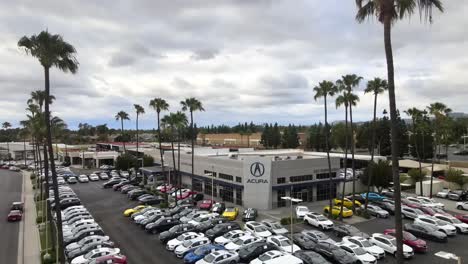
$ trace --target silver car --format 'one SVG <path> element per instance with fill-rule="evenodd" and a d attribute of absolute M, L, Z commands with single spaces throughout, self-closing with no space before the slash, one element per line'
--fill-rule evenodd
<path fill-rule="evenodd" d="M 238 262 L 239 261 L 239 257 L 237 253 L 236 252 L 232 252 L 225 250 L 220 250 L 211 253 L 207 255 L 202 259 L 196 262 L 196 264 L 233 264 Z"/>

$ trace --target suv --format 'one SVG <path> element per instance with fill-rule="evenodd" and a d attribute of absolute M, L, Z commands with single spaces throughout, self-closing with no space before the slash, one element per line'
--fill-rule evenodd
<path fill-rule="evenodd" d="M 412 208 L 407 206 L 403 206 L 401 207 L 402 213 L 402 215 L 404 218 L 415 219 L 420 215 L 424 215 L 424 214 L 421 210 L 414 208 Z"/>
<path fill-rule="evenodd" d="M 369 240 L 371 243 L 379 247 L 380 247 L 388 253 L 394 255 L 396 254 L 397 250 L 396 242 L 396 238 L 392 236 L 382 234 L 378 233 L 374 233 L 370 239 Z M 407 245 L 403 244 L 403 256 L 406 258 L 411 258 L 414 254 L 414 252 L 412 248 Z"/>
<path fill-rule="evenodd" d="M 416 218 L 414 222 L 415 224 L 426 225 L 434 228 L 444 233 L 449 236 L 453 236 L 456 235 L 457 230 L 453 225 L 439 219 L 428 216 L 418 216 L 418 218 Z"/>
<path fill-rule="evenodd" d="M 353 264 L 358 262 L 358 259 L 353 255 L 333 244 L 325 242 L 319 242 L 314 249 L 314 251 L 318 253 L 328 260 L 335 263 L 349 264 Z"/>
<path fill-rule="evenodd" d="M 308 223 L 310 225 L 314 226 L 323 230 L 328 230 L 333 228 L 333 222 L 329 220 L 325 217 L 322 215 L 309 214 L 311 213 L 304 215 L 304 222 Z"/>
<path fill-rule="evenodd" d="M 459 200 L 457 201 L 467 200 L 468 196 L 468 192 L 464 190 L 453 190 L 455 191 L 450 191 L 447 196 L 448 199 L 453 200 Z"/>
<path fill-rule="evenodd" d="M 223 235 L 228 232 L 232 230 L 236 230 L 240 229 L 240 227 L 238 223 L 234 222 L 230 222 L 226 223 L 222 223 L 217 225 L 211 229 L 207 230 L 206 233 L 205 233 L 208 238 L 212 240 L 217 237 Z"/>

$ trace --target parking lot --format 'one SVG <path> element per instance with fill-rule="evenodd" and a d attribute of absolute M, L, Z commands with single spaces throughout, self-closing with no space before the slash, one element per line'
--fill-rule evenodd
<path fill-rule="evenodd" d="M 0 208 L 2 219 L 0 222 L 0 232 L 2 239 L 0 239 L 0 263 L 17 263 L 18 241 L 18 235 L 20 222 L 7 222 L 6 218 L 10 210 L 11 203 L 15 201 L 21 201 L 22 185 L 22 178 L 20 173 L 2 169 L 0 172 Z"/>
<path fill-rule="evenodd" d="M 93 215 L 96 220 L 103 229 L 111 238 L 128 258 L 130 263 L 182 263 L 182 260 L 178 259 L 160 243 L 157 235 L 149 235 L 126 218 L 121 214 L 124 210 L 135 205 L 135 202 L 130 202 L 125 195 L 115 192 L 111 189 L 101 189 L 102 181 L 97 182 L 81 183 L 71 185 L 80 198 L 82 202 Z M 429 252 L 422 254 L 417 254 L 406 263 L 456 263 L 456 261 L 445 260 L 433 255 L 437 252 L 442 251 L 450 252 L 462 257 L 462 259 L 468 259 L 467 245 L 468 241 L 468 235 L 459 234 L 454 237 L 450 237 L 448 243 L 440 243 L 427 241 Z M 371 234 L 377 232 L 382 233 L 385 229 L 394 227 L 393 222 L 393 216 L 387 219 L 374 219 L 356 224 L 354 225 L 362 231 Z M 379 263 L 396 263 L 394 256 L 387 255 L 383 260 L 379 260 Z M 314 229 L 306 224 L 299 224 L 295 226 L 295 231 L 300 231 L 304 229 Z M 325 232 L 333 239 L 337 241 L 342 240 L 337 238 L 330 232 Z M 404 220 L 404 223 L 408 223 L 412 220 Z"/>

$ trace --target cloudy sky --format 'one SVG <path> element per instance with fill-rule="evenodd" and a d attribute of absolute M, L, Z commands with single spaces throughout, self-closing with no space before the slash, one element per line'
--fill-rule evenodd
<path fill-rule="evenodd" d="M 20 36 L 36 34 L 45 29 L 61 35 L 76 47 L 80 68 L 76 75 L 64 74 L 56 70 L 51 71 L 52 93 L 58 98 L 51 109 L 74 129 L 80 121 L 95 124 L 107 123 L 111 128 L 120 125 L 114 119 L 115 113 L 125 109 L 133 119 L 126 126 L 133 126 L 134 113 L 133 104 L 137 103 L 146 107 L 146 114 L 141 117 L 142 128 L 154 128 L 156 114 L 148 107 L 149 99 L 156 97 L 165 98 L 171 105 L 171 112 L 180 109 L 179 100 L 193 96 L 202 101 L 206 111 L 195 115 L 198 125 L 219 124 L 234 124 L 252 121 L 256 123 L 271 122 L 303 124 L 311 124 L 323 119 L 322 101 L 314 102 L 312 89 L 322 80 L 335 80 L 348 73 L 355 73 L 367 79 L 386 76 L 382 26 L 373 20 L 363 24 L 357 24 L 354 19 L 356 9 L 352 0 L 221 0 L 141 0 L 137 1 L 51 0 L 1 0 L 0 8 L 0 122 L 9 121 L 16 126 L 25 116 L 26 101 L 31 91 L 43 88 L 43 72 L 37 61 L 18 49 L 16 45 Z M 455 111 L 468 112 L 468 73 L 468 18 L 468 1 L 444 1 L 446 9 L 444 15 L 434 15 L 434 25 L 420 23 L 418 15 L 401 22 L 393 28 L 393 41 L 396 70 L 398 108 L 423 107 L 434 101 L 444 102 Z M 361 100 L 355 112 L 355 120 L 369 120 L 372 114 L 372 96 L 363 94 L 364 81 L 358 92 Z M 331 102 L 330 120 L 344 119 L 343 109 L 336 109 Z M 385 94 L 379 102 L 379 111 L 389 106 Z"/>

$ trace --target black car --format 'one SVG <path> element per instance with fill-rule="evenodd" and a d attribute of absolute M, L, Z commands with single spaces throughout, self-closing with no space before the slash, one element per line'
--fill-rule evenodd
<path fill-rule="evenodd" d="M 367 238 L 371 237 L 366 233 L 361 231 L 355 227 L 351 225 L 345 224 L 341 225 L 335 225 L 332 230 L 333 230 L 333 232 L 337 237 L 352 236 L 358 236 L 366 238 Z"/>
<path fill-rule="evenodd" d="M 229 220 L 225 218 L 221 217 L 217 217 L 200 223 L 200 224 L 196 226 L 196 232 L 200 232 L 204 233 L 210 229 L 211 229 L 220 224 L 226 223 L 230 221 Z"/>
<path fill-rule="evenodd" d="M 112 189 L 115 191 L 120 191 L 122 187 L 129 184 L 129 181 L 127 180 L 122 180 L 122 181 L 112 186 Z"/>
<path fill-rule="evenodd" d="M 404 230 L 418 237 L 423 238 L 434 241 L 441 242 L 447 242 L 447 235 L 443 232 L 439 231 L 436 229 L 429 226 L 411 223 L 408 223 L 404 225 Z"/>
<path fill-rule="evenodd" d="M 130 200 L 134 200 L 138 198 L 140 196 L 144 194 L 148 194 L 148 192 L 142 189 L 135 189 L 137 190 L 133 190 L 128 193 L 127 196 Z"/>
<path fill-rule="evenodd" d="M 354 200 L 357 201 L 358 201 L 362 204 L 366 203 L 365 202 L 365 199 L 360 195 L 359 194 L 355 194 L 354 196 Z M 352 201 L 353 197 L 353 195 L 349 195 L 345 197 Z"/>
<path fill-rule="evenodd" d="M 168 215 L 158 214 L 157 215 L 153 215 L 148 217 L 140 222 L 139 225 L 141 225 L 142 228 L 145 228 L 145 226 L 151 223 L 157 222 L 158 221 L 163 218 L 168 217 L 169 217 Z"/>
<path fill-rule="evenodd" d="M 139 187 L 129 184 L 128 185 L 124 185 L 121 189 L 120 192 L 124 194 L 127 194 L 129 191 L 139 188 Z"/>
<path fill-rule="evenodd" d="M 376 205 L 385 210 L 391 215 L 394 215 L 395 211 L 395 209 L 394 204 L 390 202 L 387 200 L 380 201 L 374 200 L 376 201 L 372 201 L 371 205 L 372 204 Z"/>
<path fill-rule="evenodd" d="M 161 218 L 157 221 L 152 223 L 147 224 L 145 227 L 146 232 L 154 234 L 168 230 L 174 226 L 180 224 L 180 222 L 178 219 L 168 218 Z"/>
<path fill-rule="evenodd" d="M 77 198 L 67 198 L 59 201 L 59 206 L 61 210 L 63 210 L 69 207 L 77 205 L 81 205 L 81 201 Z M 52 209 L 55 209 L 55 203 L 54 203 L 52 204 L 51 205 Z"/>
<path fill-rule="evenodd" d="M 299 246 L 301 248 L 305 250 L 311 250 L 315 247 L 316 243 L 310 238 L 302 233 L 296 233 L 294 234 L 293 235 L 293 242 Z"/>
<path fill-rule="evenodd" d="M 191 213 L 194 210 L 191 208 L 186 208 L 179 213 L 173 215 L 172 217 L 178 219 L 179 219 Z"/>
<path fill-rule="evenodd" d="M 102 187 L 105 189 L 106 188 L 110 188 L 114 185 L 119 183 L 122 181 L 119 179 L 112 179 L 108 181 L 104 183 L 103 183 Z"/>
<path fill-rule="evenodd" d="M 159 196 L 148 196 L 141 199 L 139 199 L 139 204 L 144 205 L 155 205 L 159 204 L 164 201 L 164 198 Z"/>
<path fill-rule="evenodd" d="M 216 203 L 212 206 L 211 211 L 214 213 L 218 213 L 219 215 L 223 215 L 222 214 L 226 208 L 225 203 Z"/>
<path fill-rule="evenodd" d="M 257 217 L 257 210 L 253 208 L 248 208 L 244 210 L 242 216 L 242 220 L 245 222 L 251 221 L 255 221 Z"/>
<path fill-rule="evenodd" d="M 173 215 L 177 214 L 181 212 L 187 208 L 191 208 L 194 206 L 189 204 L 185 204 L 183 205 L 179 205 L 170 209 L 168 213 L 171 215 Z"/>
<path fill-rule="evenodd" d="M 240 229 L 240 225 L 238 223 L 234 222 L 228 222 L 226 223 L 222 223 L 218 224 L 211 229 L 207 230 L 205 234 L 210 240 L 212 240 L 217 237 L 223 235 L 228 232 L 232 230 L 236 230 Z"/>
<path fill-rule="evenodd" d="M 300 250 L 293 253 L 294 256 L 300 258 L 304 263 L 305 264 L 329 264 L 330 262 L 328 261 L 319 254 L 313 251 L 308 251 Z"/>
<path fill-rule="evenodd" d="M 246 247 L 242 247 L 238 252 L 240 260 L 239 263 L 248 263 L 267 251 L 276 250 L 276 247 L 266 242 L 261 241 L 263 242 L 256 242 Z"/>
<path fill-rule="evenodd" d="M 188 232 L 191 232 L 195 230 L 195 226 L 191 224 L 180 224 L 175 226 L 174 226 L 167 231 L 160 233 L 159 238 L 162 243 L 165 243 L 174 238 L 175 238 L 181 234 Z"/>
<path fill-rule="evenodd" d="M 200 201 L 204 199 L 204 195 L 201 193 L 197 193 L 192 195 L 192 199 L 196 202 Z"/>
<path fill-rule="evenodd" d="M 314 251 L 318 253 L 324 257 L 326 259 L 334 263 L 347 264 L 355 264 L 360 263 L 358 259 L 353 255 L 349 253 L 343 249 L 333 244 L 325 242 L 320 242 L 315 246 Z"/>

